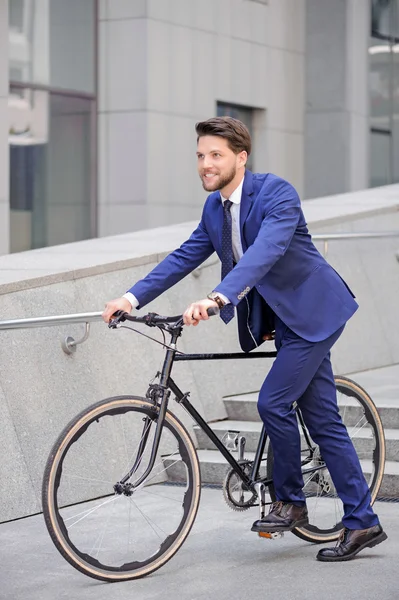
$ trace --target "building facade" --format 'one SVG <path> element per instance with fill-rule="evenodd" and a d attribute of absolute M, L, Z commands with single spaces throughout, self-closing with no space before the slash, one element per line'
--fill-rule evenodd
<path fill-rule="evenodd" d="M 198 219 L 205 196 L 196 172 L 194 123 L 211 116 L 229 114 L 246 122 L 253 136 L 253 150 L 249 166 L 253 171 L 271 171 L 293 182 L 304 199 L 399 181 L 399 134 L 397 122 L 399 95 L 399 0 L 67 0 L 0 0 L 0 254 Z"/>

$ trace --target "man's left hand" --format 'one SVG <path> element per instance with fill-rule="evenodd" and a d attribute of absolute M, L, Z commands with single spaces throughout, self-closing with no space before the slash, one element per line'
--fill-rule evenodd
<path fill-rule="evenodd" d="M 196 326 L 202 320 L 208 320 L 209 318 L 207 311 L 210 308 L 218 308 L 218 304 L 214 301 L 207 298 L 191 304 L 186 310 L 183 315 L 184 325 L 192 325 Z"/>

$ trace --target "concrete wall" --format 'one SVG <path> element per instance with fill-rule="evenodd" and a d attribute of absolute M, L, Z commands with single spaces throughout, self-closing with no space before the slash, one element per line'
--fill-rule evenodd
<path fill-rule="evenodd" d="M 7 484 L 0 486 L 0 520 L 7 520 L 40 511 L 40 487 L 45 461 L 54 441 L 66 423 L 79 411 L 101 398 L 122 393 L 144 394 L 148 382 L 161 366 L 163 351 L 161 346 L 123 329 L 110 331 L 102 322 L 92 324 L 89 339 L 71 356 L 64 355 L 60 342 L 68 334 L 78 339 L 83 333 L 83 325 L 75 325 L 26 330 L 0 331 L 0 407 L 2 418 L 0 441 L 0 480 Z M 186 238 L 195 226 L 195 222 L 27 252 L 0 257 L 0 312 L 2 319 L 11 319 L 99 311 L 107 300 L 121 295 L 132 283 L 146 274 L 163 256 Z M 356 293 L 361 307 L 351 321 L 332 353 L 335 371 L 345 374 L 399 362 L 399 339 L 397 332 L 399 285 L 399 264 L 395 256 L 399 243 L 397 239 L 330 242 L 328 257 Z M 312 232 L 399 230 L 399 185 L 306 202 L 303 207 Z M 183 391 L 191 390 L 193 403 L 208 421 L 226 417 L 221 396 L 258 390 L 272 362 L 258 359 L 242 362 L 179 363 L 175 365 L 173 376 Z M 203 297 L 220 281 L 219 264 L 212 256 L 197 276 L 191 275 L 144 309 L 164 314 L 175 314 L 183 311 L 190 300 Z M 227 327 L 216 317 L 196 328 L 187 328 L 178 346 L 185 352 L 238 351 L 235 319 Z M 173 406 L 186 424 L 191 428 L 187 415 Z M 145 330 L 152 336 L 155 330 Z"/>
<path fill-rule="evenodd" d="M 370 2 L 362 0 L 307 0 L 306 7 L 306 102 L 305 149 L 305 197 L 310 198 L 367 188 L 369 184 L 369 128 L 368 47 L 370 27 Z"/>
<path fill-rule="evenodd" d="M 8 0 L 0 0 L 0 254 L 7 253 L 9 249 L 9 168 L 8 127 L 7 111 L 8 101 Z"/>
<path fill-rule="evenodd" d="M 271 171 L 289 179 L 303 193 L 304 81 L 305 0 L 270 0 L 267 4 L 245 0 L 204 0 L 197 2 L 182 0 L 143 0 L 132 2 L 107 0 L 100 2 L 99 45 L 99 234 L 106 235 L 181 222 L 197 218 L 205 197 L 196 172 L 194 124 L 198 121 L 215 115 L 217 100 L 254 108 L 254 170 Z"/>

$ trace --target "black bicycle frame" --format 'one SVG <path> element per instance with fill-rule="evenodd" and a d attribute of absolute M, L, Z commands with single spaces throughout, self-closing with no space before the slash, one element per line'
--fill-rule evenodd
<path fill-rule="evenodd" d="M 235 472 L 246 485 L 251 486 L 257 479 L 263 454 L 268 436 L 263 425 L 261 432 L 250 476 L 246 474 L 240 465 L 207 423 L 189 401 L 187 395 L 182 392 L 171 378 L 168 379 L 168 388 L 175 394 L 177 402 L 182 405 L 194 420 L 214 444 Z M 247 359 L 262 358 L 275 358 L 277 354 L 276 350 L 271 352 L 258 352 L 253 354 L 239 353 L 220 353 L 198 354 L 175 354 L 174 361 L 215 360 Z M 258 481 L 268 485 L 272 482 L 265 478 Z"/>
<path fill-rule="evenodd" d="M 268 437 L 264 425 L 262 428 L 250 475 L 249 477 L 240 465 L 198 412 L 188 400 L 189 393 L 183 393 L 170 376 L 172 368 L 174 362 L 191 361 L 223 360 L 242 359 L 273 358 L 277 356 L 277 351 L 248 353 L 218 353 L 196 354 L 181 354 L 176 352 L 176 343 L 181 331 L 181 327 L 170 330 L 172 339 L 167 348 L 159 383 L 154 386 L 157 390 L 157 404 L 159 411 L 150 459 L 147 468 L 142 476 L 131 487 L 136 488 L 146 479 L 154 466 L 170 394 L 169 390 L 174 394 L 176 400 L 189 414 L 214 444 L 235 472 L 246 485 L 252 488 L 255 483 L 262 483 L 266 486 L 272 483 L 271 479 L 264 478 L 258 479 L 260 465 Z M 298 411 L 301 426 L 310 450 L 312 451 L 309 438 L 300 411 Z M 322 464 L 302 471 L 303 474 L 309 473 L 322 469 Z M 147 440 L 145 440 L 144 447 L 140 447 L 139 454 L 136 459 L 135 466 L 140 460 Z M 135 470 L 134 466 L 129 473 L 121 480 L 122 484 L 126 482 Z"/>

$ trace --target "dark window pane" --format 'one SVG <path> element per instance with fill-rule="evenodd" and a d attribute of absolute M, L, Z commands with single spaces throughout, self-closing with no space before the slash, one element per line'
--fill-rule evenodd
<path fill-rule="evenodd" d="M 372 131 L 371 133 L 370 154 L 370 187 L 382 186 L 391 183 L 390 154 L 391 156 L 391 135 Z"/>
<path fill-rule="evenodd" d="M 48 2 L 9 0 L 9 72 L 10 80 L 41 84 L 56 88 L 67 89 L 94 94 L 95 90 L 95 12 L 96 0 L 52 0 Z"/>
<path fill-rule="evenodd" d="M 391 22 L 392 0 L 371 0 L 371 25 L 372 35 L 377 35 L 389 38 L 391 34 Z"/>
<path fill-rule="evenodd" d="M 24 4 L 25 4 L 24 0 L 9 0 L 9 20 L 10 28 L 16 31 L 21 32 L 23 31 L 24 19 Z"/>
<path fill-rule="evenodd" d="M 90 100 L 62 96 L 41 91 L 22 90 L 22 97 L 10 93 L 10 197 L 11 219 L 11 251 L 19 251 L 87 239 L 93 235 L 91 228 L 91 118 L 92 104 Z"/>
<path fill-rule="evenodd" d="M 384 40 L 379 40 L 372 38 L 370 43 L 369 52 L 369 78 L 370 100 L 370 109 L 371 127 L 390 130 L 390 125 L 392 106 L 391 94 L 392 78 L 392 52 L 390 43 Z"/>

